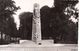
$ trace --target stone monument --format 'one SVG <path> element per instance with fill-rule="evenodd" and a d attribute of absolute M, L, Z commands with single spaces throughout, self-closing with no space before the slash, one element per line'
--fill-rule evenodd
<path fill-rule="evenodd" d="M 39 44 L 39 45 L 46 45 L 49 44 L 52 45 L 53 44 L 53 40 L 50 39 L 49 40 L 43 40 L 41 39 L 42 36 L 41 36 L 41 19 L 40 19 L 40 8 L 39 8 L 39 4 L 36 3 L 34 4 L 34 9 L 33 9 L 33 19 L 32 19 L 32 40 L 30 41 L 30 40 L 21 40 L 20 43 L 23 43 L 24 42 L 24 43 L 28 43 L 28 44 Z M 24 42 L 25 41 L 25 42 Z"/>
<path fill-rule="evenodd" d="M 41 24 L 40 17 L 40 13 L 39 4 L 35 3 L 34 6 L 33 14 L 33 18 L 32 29 L 32 41 L 36 42 L 34 43 L 39 43 L 41 40 Z"/>
<path fill-rule="evenodd" d="M 41 37 L 41 22 L 40 15 L 40 11 L 39 4 L 35 3 L 34 6 L 33 14 L 33 18 L 32 22 L 33 20 L 32 27 L 32 41 L 36 43 L 37 44 L 53 44 L 53 40 L 48 39 L 50 40 L 42 40 Z"/>

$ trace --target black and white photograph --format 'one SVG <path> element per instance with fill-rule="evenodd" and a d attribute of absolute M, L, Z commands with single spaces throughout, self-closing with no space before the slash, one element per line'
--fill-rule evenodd
<path fill-rule="evenodd" d="M 79 0 L 0 0 L 0 51 L 79 51 L 78 47 L 78 43 L 80 43 L 79 40 Z"/>

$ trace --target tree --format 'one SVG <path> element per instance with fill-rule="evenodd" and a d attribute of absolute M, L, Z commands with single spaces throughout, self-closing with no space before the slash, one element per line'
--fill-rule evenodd
<path fill-rule="evenodd" d="M 51 33 L 50 30 L 51 30 L 49 26 L 50 16 L 49 18 L 50 14 L 50 8 L 48 6 L 44 6 L 40 9 L 41 19 L 41 29 L 42 35 L 42 39 L 49 39 Z"/>
<path fill-rule="evenodd" d="M 70 21 L 71 16 L 75 15 L 76 17 L 75 18 L 79 17 L 78 16 L 78 13 L 76 11 L 73 7 L 78 3 L 73 1 L 68 2 L 63 0 L 58 0 L 60 1 L 56 0 L 55 1 L 55 7 L 51 8 L 51 12 L 50 17 L 51 17 L 50 21 L 51 19 L 50 24 L 52 25 L 51 28 L 53 32 L 52 35 L 54 38 L 55 39 L 58 41 L 64 41 L 66 43 L 77 43 L 78 38 L 77 40 L 78 30 L 78 25 L 77 27 L 78 24 L 77 23 L 79 22 L 75 23 L 71 20 Z M 64 10 L 69 6 L 71 5 L 71 9 L 68 11 L 70 12 L 66 11 L 70 14 L 66 15 L 65 15 L 64 11 L 65 12 Z M 75 13 L 72 11 L 70 10 L 74 10 L 75 12 Z"/>
<path fill-rule="evenodd" d="M 77 24 L 78 22 L 77 23 L 74 23 L 72 20 L 69 19 L 71 18 L 71 15 L 65 15 L 65 13 L 64 13 L 65 11 L 64 10 L 68 7 L 68 5 L 70 5 L 71 4 L 72 6 L 76 6 L 74 4 L 72 4 L 73 2 L 72 3 L 68 3 L 64 1 L 63 3 L 62 1 L 59 2 L 58 0 L 55 0 L 56 2 L 55 2 L 55 7 L 50 8 L 48 6 L 44 6 L 41 8 L 41 25 L 42 25 L 42 37 L 46 37 L 49 38 L 49 37 L 52 37 L 54 39 L 55 42 L 59 43 L 60 42 L 60 43 L 77 43 L 77 40 L 78 40 L 77 36 L 78 36 L 78 26 L 77 26 L 78 24 Z M 76 13 L 76 10 L 74 9 L 75 10 L 75 13 L 73 13 L 72 15 L 74 14 L 76 16 L 75 18 L 77 18 L 78 15 L 78 13 Z M 46 38 L 43 38 L 43 39 L 46 39 Z M 70 13 L 72 13 L 72 11 Z M 58 2 L 57 2 L 58 1 Z M 65 2 L 65 3 L 64 2 Z"/>
<path fill-rule="evenodd" d="M 32 20 L 33 14 L 30 12 L 24 12 L 19 15 L 20 20 L 20 24 L 19 33 L 21 38 L 24 39 L 31 39 L 32 31 Z"/>
<path fill-rule="evenodd" d="M 13 18 L 13 14 L 15 14 L 15 10 L 16 12 L 19 8 L 20 7 L 16 7 L 15 2 L 12 0 L 0 0 L 0 31 L 2 35 L 3 33 L 7 35 L 11 35 L 10 36 L 16 33 L 14 33 L 16 30 L 16 24 L 14 22 Z"/>

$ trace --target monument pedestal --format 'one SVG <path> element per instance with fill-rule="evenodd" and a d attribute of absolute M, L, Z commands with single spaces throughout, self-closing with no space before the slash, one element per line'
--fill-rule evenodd
<path fill-rule="evenodd" d="M 26 46 L 29 45 L 50 45 L 54 44 L 54 40 L 42 40 L 36 43 L 31 40 L 20 40 L 20 44 L 26 44 Z"/>

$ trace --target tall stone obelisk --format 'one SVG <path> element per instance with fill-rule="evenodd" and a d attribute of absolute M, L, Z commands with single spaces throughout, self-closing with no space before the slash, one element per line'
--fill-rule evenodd
<path fill-rule="evenodd" d="M 33 40 L 36 44 L 37 43 L 41 41 L 41 24 L 40 15 L 40 11 L 39 4 L 35 3 L 34 6 L 33 14 L 32 27 L 32 42 Z"/>

